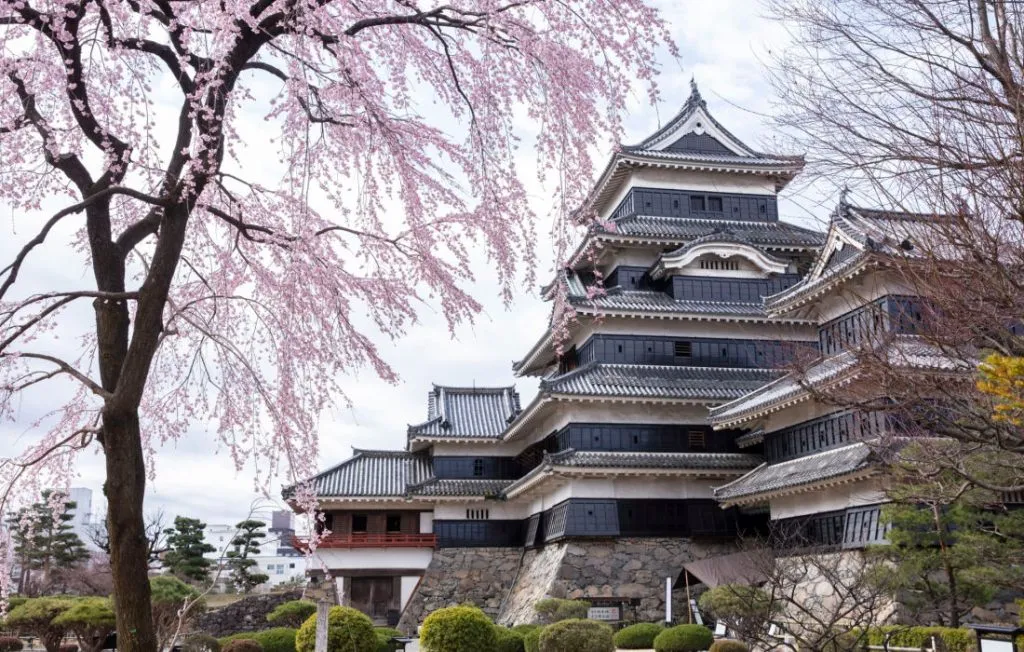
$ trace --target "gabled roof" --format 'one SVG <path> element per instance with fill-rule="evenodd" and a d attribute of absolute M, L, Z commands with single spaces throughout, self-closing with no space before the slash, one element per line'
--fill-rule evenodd
<path fill-rule="evenodd" d="M 544 477 L 556 473 L 567 475 L 583 475 L 596 472 L 619 471 L 626 474 L 653 475 L 672 474 L 710 476 L 734 475 L 752 468 L 761 461 L 761 456 L 737 453 L 666 452 L 626 452 L 580 451 L 569 449 L 553 453 L 546 453 L 541 463 L 528 473 L 505 488 L 504 496 L 511 497 L 542 481 Z"/>
<path fill-rule="evenodd" d="M 783 373 L 779 370 L 763 369 L 699 367 L 635 364 L 617 364 L 592 362 L 570 372 L 541 380 L 540 394 L 635 398 L 665 400 L 684 400 L 702 403 L 716 403 L 744 395 Z"/>
<path fill-rule="evenodd" d="M 485 439 L 498 437 L 521 410 L 519 395 L 514 386 L 487 388 L 465 387 L 452 387 L 435 385 L 428 395 L 428 421 L 407 427 L 409 439 L 438 437 L 447 438 Z"/>
<path fill-rule="evenodd" d="M 430 458 L 424 454 L 390 450 L 373 450 L 353 449 L 353 456 L 341 463 L 324 471 L 310 479 L 313 488 L 319 498 L 338 497 L 369 498 L 401 498 L 405 496 L 408 485 L 422 482 L 433 475 Z M 292 488 L 285 488 L 286 495 Z"/>
<path fill-rule="evenodd" d="M 862 441 L 850 445 L 775 464 L 764 464 L 738 479 L 714 490 L 715 497 L 725 505 L 764 501 L 768 496 L 810 490 L 823 484 L 859 478 L 870 473 L 876 460 L 869 446 Z"/>
<path fill-rule="evenodd" d="M 804 157 L 761 153 L 746 145 L 732 134 L 711 115 L 695 83 L 691 83 L 691 94 L 678 114 L 663 127 L 637 145 L 623 146 L 614 154 L 600 177 L 587 203 L 600 211 L 616 192 L 632 169 L 652 166 L 701 171 L 747 174 L 774 178 L 777 191 L 785 186 L 804 166 Z"/>
<path fill-rule="evenodd" d="M 662 254 L 658 259 L 651 273 L 652 278 L 659 278 L 669 269 L 684 267 L 703 255 L 716 254 L 720 256 L 740 256 L 751 262 L 765 273 L 783 274 L 790 268 L 790 261 L 772 255 L 763 251 L 748 239 L 735 234 L 730 230 L 724 229 L 697 238 L 670 252 Z"/>
<path fill-rule="evenodd" d="M 915 243 L 928 238 L 928 222 L 942 217 L 910 213 L 861 208 L 847 203 L 843 197 L 832 214 L 824 245 L 819 252 L 812 268 L 801 282 L 777 294 L 765 298 L 765 308 L 771 315 L 781 315 L 807 304 L 858 276 L 888 257 L 909 255 L 914 251 Z"/>

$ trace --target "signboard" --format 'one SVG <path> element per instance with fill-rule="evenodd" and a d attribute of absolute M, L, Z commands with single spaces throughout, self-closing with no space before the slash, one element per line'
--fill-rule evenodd
<path fill-rule="evenodd" d="M 621 609 L 617 606 L 606 606 L 602 607 L 589 607 L 587 618 L 591 620 L 606 621 L 617 621 L 621 620 Z"/>

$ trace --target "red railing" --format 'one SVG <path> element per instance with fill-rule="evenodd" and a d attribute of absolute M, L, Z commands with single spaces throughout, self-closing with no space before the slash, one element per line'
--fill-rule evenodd
<path fill-rule="evenodd" d="M 410 548 L 434 548 L 436 541 L 435 534 L 379 533 L 352 533 L 348 534 L 330 534 L 320 540 L 317 547 L 325 549 L 371 548 L 382 547 L 395 548 L 399 547 Z M 293 545 L 298 549 L 305 551 L 307 538 L 293 537 Z"/>

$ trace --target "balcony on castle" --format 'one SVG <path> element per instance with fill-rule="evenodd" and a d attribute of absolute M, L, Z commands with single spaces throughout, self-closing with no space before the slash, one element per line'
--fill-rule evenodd
<path fill-rule="evenodd" d="M 317 545 L 317 550 L 330 549 L 385 548 L 435 548 L 436 540 L 436 535 L 429 533 L 333 533 L 320 539 Z M 297 549 L 306 550 L 309 542 L 309 537 L 294 537 L 294 544 Z"/>

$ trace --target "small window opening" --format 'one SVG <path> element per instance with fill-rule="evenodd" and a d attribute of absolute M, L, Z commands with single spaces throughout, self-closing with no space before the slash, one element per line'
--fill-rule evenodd
<path fill-rule="evenodd" d="M 352 517 L 352 533 L 363 533 L 367 532 L 368 524 L 368 517 L 364 514 L 354 514 Z"/>
<path fill-rule="evenodd" d="M 690 196 L 690 211 L 705 211 L 705 196 Z"/>
<path fill-rule="evenodd" d="M 708 197 L 708 210 L 715 212 L 722 212 L 723 208 L 723 201 L 721 197 Z"/>
<path fill-rule="evenodd" d="M 473 460 L 473 476 L 478 477 L 483 476 L 484 472 L 484 464 L 482 459 L 478 458 Z"/>
<path fill-rule="evenodd" d="M 617 346 L 617 351 L 618 353 L 622 353 L 623 352 L 623 348 L 621 344 Z"/>
<path fill-rule="evenodd" d="M 679 200 L 677 199 L 675 200 L 673 200 L 673 208 L 679 209 Z"/>
<path fill-rule="evenodd" d="M 639 442 L 639 436 L 637 435 L 633 435 L 633 442 L 634 444 L 638 444 Z"/>
<path fill-rule="evenodd" d="M 705 431 L 697 430 L 692 430 L 688 432 L 688 442 L 690 450 L 704 450 L 706 447 Z"/>
<path fill-rule="evenodd" d="M 674 352 L 676 357 L 691 357 L 691 342 L 685 341 L 676 341 L 674 344 Z"/>
<path fill-rule="evenodd" d="M 400 514 L 388 514 L 386 518 L 386 532 L 391 533 L 397 533 L 401 531 L 401 523 L 402 519 Z"/>
<path fill-rule="evenodd" d="M 761 203 L 759 206 L 759 212 L 762 213 L 766 213 L 766 205 L 765 203 Z"/>

